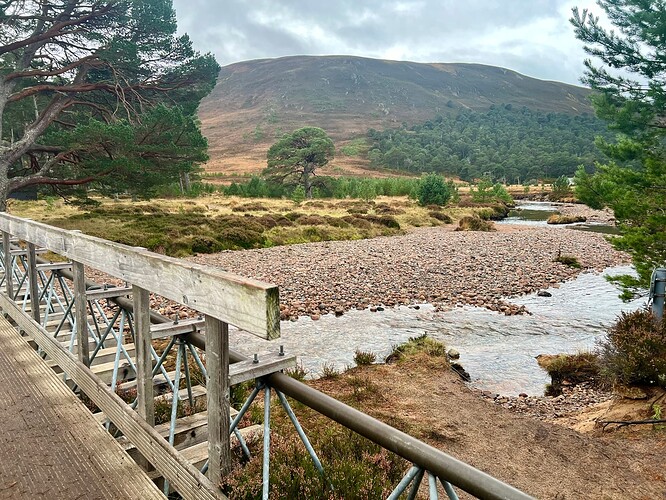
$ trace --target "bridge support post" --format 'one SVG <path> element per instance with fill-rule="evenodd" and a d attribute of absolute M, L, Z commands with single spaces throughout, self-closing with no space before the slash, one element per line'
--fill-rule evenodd
<path fill-rule="evenodd" d="M 229 470 L 231 465 L 230 446 L 229 352 L 228 324 L 206 314 L 205 321 L 206 350 L 207 394 L 208 424 L 208 452 L 209 458 L 208 477 L 214 485 L 219 486 L 223 477 Z"/>
<path fill-rule="evenodd" d="M 137 286 L 132 286 L 136 358 L 137 376 L 137 397 L 139 414 L 151 426 L 155 426 L 154 395 L 152 356 L 152 337 L 150 327 L 150 296 L 149 291 Z M 124 335 L 121 330 L 119 336 Z M 175 388 L 174 393 L 179 389 Z"/>
<path fill-rule="evenodd" d="M 73 287 L 75 314 L 75 320 L 78 351 L 78 358 L 85 366 L 90 366 L 89 353 L 89 346 L 87 308 L 86 290 L 84 266 L 81 262 L 72 261 L 73 283 Z"/>

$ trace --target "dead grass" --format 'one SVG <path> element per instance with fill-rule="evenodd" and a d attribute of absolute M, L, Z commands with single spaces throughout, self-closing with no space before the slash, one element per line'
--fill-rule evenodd
<path fill-rule="evenodd" d="M 67 229 L 76 229 L 88 234 L 134 246 L 141 246 L 157 252 L 175 256 L 184 256 L 196 253 L 212 253 L 230 249 L 254 248 L 322 241 L 363 239 L 401 234 L 416 227 L 445 225 L 479 212 L 483 207 L 448 207 L 437 211 L 421 206 L 406 197 L 380 197 L 373 201 L 320 199 L 298 203 L 285 199 L 247 199 L 216 194 L 193 199 L 156 199 L 149 201 L 98 199 L 99 207 L 86 210 L 71 206 L 58 199 L 25 202 L 12 199 L 9 210 L 13 214 Z"/>

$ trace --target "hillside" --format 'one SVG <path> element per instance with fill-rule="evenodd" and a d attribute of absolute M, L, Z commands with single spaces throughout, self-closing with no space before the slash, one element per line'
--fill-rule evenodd
<path fill-rule="evenodd" d="M 476 64 L 429 64 L 380 60 L 346 56 L 296 56 L 240 62 L 222 68 L 215 88 L 201 104 L 199 113 L 204 134 L 208 137 L 211 157 L 206 170 L 213 172 L 236 172 L 259 171 L 264 167 L 266 150 L 281 134 L 306 125 L 320 126 L 328 132 L 339 146 L 373 128 L 379 130 L 398 126 L 403 123 L 414 124 L 442 115 L 457 113 L 463 110 L 487 111 L 493 104 L 508 104 L 542 111 L 574 114 L 593 113 L 588 101 L 589 89 L 560 83 L 537 80 L 506 69 Z M 368 163 L 354 158 L 338 157 L 334 164 L 349 172 Z"/>

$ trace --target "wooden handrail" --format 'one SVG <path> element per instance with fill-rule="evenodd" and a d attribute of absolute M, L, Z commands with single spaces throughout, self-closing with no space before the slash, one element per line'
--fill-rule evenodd
<path fill-rule="evenodd" d="M 0 229 L 20 239 L 41 247 L 145 289 L 153 291 L 171 300 L 191 307 L 205 314 L 265 339 L 274 339 L 280 337 L 279 306 L 279 294 L 277 286 L 225 272 L 211 267 L 188 262 L 154 253 L 142 248 L 133 247 L 109 241 L 74 231 L 65 230 L 5 213 L 0 213 Z"/>

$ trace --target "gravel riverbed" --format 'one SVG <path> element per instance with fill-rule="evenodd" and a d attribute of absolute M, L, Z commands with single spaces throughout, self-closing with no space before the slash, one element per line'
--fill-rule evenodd
<path fill-rule="evenodd" d="M 562 228 L 538 228 L 497 225 L 498 232 L 455 232 L 452 226 L 418 229 L 401 236 L 383 237 L 366 240 L 321 242 L 243 251 L 230 251 L 192 257 L 195 262 L 217 266 L 230 272 L 276 284 L 280 287 L 281 319 L 296 319 L 300 316 L 308 316 L 316 320 L 323 314 L 341 314 L 353 308 L 363 309 L 428 302 L 442 310 L 464 304 L 483 307 L 507 314 L 522 314 L 525 307 L 507 303 L 504 298 L 532 292 L 571 279 L 586 269 L 600 270 L 630 262 L 627 255 L 617 251 L 599 234 Z M 570 255 L 577 258 L 583 268 L 578 269 L 553 261 L 559 255 Z"/>

